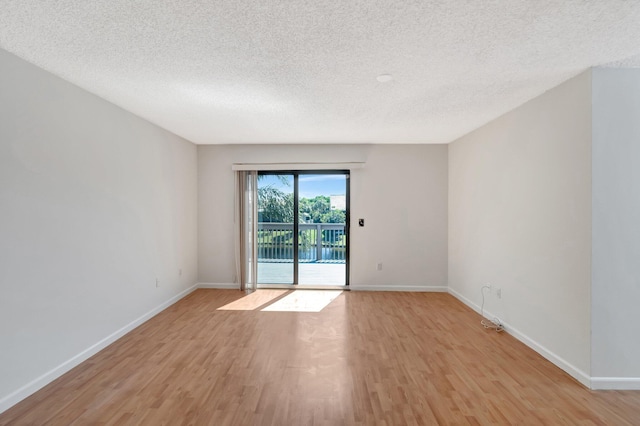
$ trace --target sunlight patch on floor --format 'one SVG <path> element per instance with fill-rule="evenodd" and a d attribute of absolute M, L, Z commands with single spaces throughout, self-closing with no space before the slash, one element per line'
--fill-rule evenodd
<path fill-rule="evenodd" d="M 281 299 L 262 309 L 262 311 L 273 312 L 320 312 L 343 292 L 340 290 L 296 290 Z"/>
<path fill-rule="evenodd" d="M 255 310 L 264 305 L 269 303 L 287 293 L 290 290 L 268 289 L 264 289 L 262 290 L 258 290 L 237 300 L 219 308 L 216 310 L 240 310 L 244 311 Z"/>

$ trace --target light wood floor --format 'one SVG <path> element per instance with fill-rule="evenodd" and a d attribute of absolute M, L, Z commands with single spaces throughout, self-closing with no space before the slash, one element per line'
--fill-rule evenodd
<path fill-rule="evenodd" d="M 640 392 L 590 391 L 512 337 L 481 328 L 478 315 L 446 293 L 387 293 L 359 292 L 343 293 L 319 313 L 265 312 L 258 310 L 216 310 L 244 295 L 233 290 L 198 290 L 29 398 L 0 415 L 0 424 L 67 425 L 71 424 L 228 425 L 323 425 L 357 424 L 368 425 L 453 424 L 586 424 L 609 425 L 640 424 Z"/>

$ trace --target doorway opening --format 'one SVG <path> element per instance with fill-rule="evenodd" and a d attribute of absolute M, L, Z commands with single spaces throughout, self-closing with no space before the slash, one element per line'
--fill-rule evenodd
<path fill-rule="evenodd" d="M 258 177 L 257 280 L 258 287 L 288 286 L 343 287 L 349 284 L 349 170 L 317 171 L 287 171 L 259 172 Z"/>

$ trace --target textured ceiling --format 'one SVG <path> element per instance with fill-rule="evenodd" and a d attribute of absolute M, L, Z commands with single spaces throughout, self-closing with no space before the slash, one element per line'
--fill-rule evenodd
<path fill-rule="evenodd" d="M 0 47 L 196 143 L 448 143 L 594 65 L 638 63 L 640 51 L 640 1 L 608 0 L 413 1 L 377 0 L 209 1 L 187 0 L 0 0 Z M 380 84 L 375 78 L 381 74 L 391 74 L 394 80 Z"/>

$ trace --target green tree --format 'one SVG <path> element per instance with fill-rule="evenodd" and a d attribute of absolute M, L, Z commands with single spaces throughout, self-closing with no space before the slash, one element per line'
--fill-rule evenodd
<path fill-rule="evenodd" d="M 259 183 L 257 192 L 258 196 L 258 210 L 259 222 L 286 223 L 293 223 L 293 194 L 288 194 L 271 185 L 260 185 Z M 291 185 L 290 179 L 285 175 L 274 175 L 283 185 L 287 186 Z M 258 174 L 258 182 L 263 181 L 266 175 L 262 174 Z"/>
<path fill-rule="evenodd" d="M 330 212 L 326 213 L 321 216 L 321 222 L 319 223 L 345 223 L 346 221 L 346 215 L 344 211 L 340 210 L 331 210 Z"/>
<path fill-rule="evenodd" d="M 330 213 L 330 197 L 320 195 L 310 199 L 305 198 L 299 199 L 299 207 L 300 213 L 299 218 L 300 222 L 321 223 L 328 223 L 323 221 L 323 216 Z"/>
<path fill-rule="evenodd" d="M 287 194 L 276 188 L 271 186 L 263 186 L 258 189 L 258 196 L 259 222 L 285 223 L 293 223 L 293 194 Z"/>

